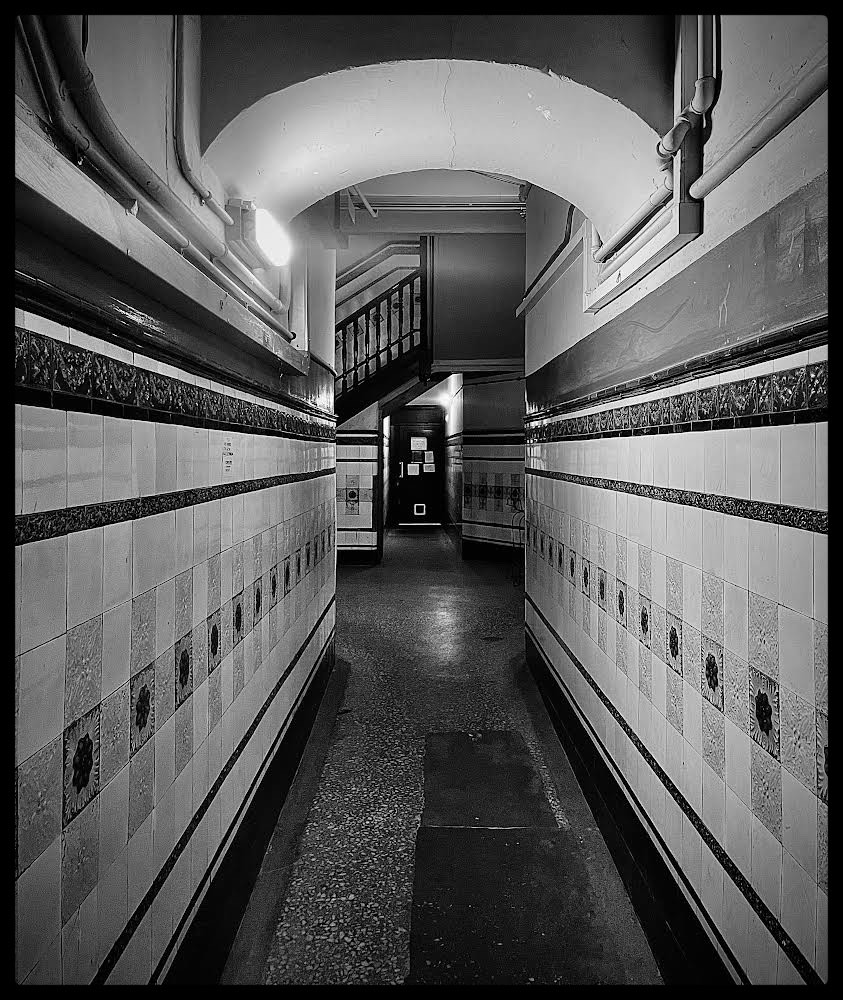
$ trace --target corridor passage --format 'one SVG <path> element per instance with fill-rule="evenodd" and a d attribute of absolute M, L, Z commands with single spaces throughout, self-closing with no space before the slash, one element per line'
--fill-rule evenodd
<path fill-rule="evenodd" d="M 523 587 L 510 562 L 462 561 L 454 543 L 442 529 L 420 533 L 387 533 L 381 566 L 340 566 L 337 579 L 337 657 L 351 667 L 348 682 L 296 859 L 274 914 L 276 926 L 261 979 L 268 984 L 352 984 L 554 982 L 659 983 L 659 973 L 637 918 L 524 663 Z M 225 980 L 242 982 L 230 958 Z"/>

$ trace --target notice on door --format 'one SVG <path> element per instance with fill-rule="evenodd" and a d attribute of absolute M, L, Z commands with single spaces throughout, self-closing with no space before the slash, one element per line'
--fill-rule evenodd
<path fill-rule="evenodd" d="M 419 476 L 419 463 L 407 463 L 407 472 L 408 476 Z"/>
<path fill-rule="evenodd" d="M 434 456 L 433 451 L 429 450 L 425 450 L 424 463 L 434 463 Z"/>
<path fill-rule="evenodd" d="M 223 478 L 231 478 L 232 476 L 234 454 L 233 439 L 229 437 L 223 438 L 222 449 L 222 474 Z"/>
<path fill-rule="evenodd" d="M 416 451 L 425 451 L 427 448 L 427 441 L 426 437 L 419 437 L 411 436 L 411 450 Z"/>
<path fill-rule="evenodd" d="M 435 470 L 435 463 L 425 463 L 423 466 L 424 473 L 433 473 Z"/>

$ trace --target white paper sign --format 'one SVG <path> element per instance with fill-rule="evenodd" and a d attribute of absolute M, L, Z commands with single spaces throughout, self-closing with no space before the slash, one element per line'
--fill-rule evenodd
<path fill-rule="evenodd" d="M 223 439 L 222 448 L 222 474 L 224 478 L 231 478 L 232 474 L 234 453 L 233 442 L 232 438 L 228 437 Z"/>
<path fill-rule="evenodd" d="M 419 463 L 407 463 L 407 472 L 408 476 L 419 476 Z"/>
<path fill-rule="evenodd" d="M 435 471 L 435 464 L 431 463 L 425 463 L 423 466 L 423 471 L 426 473 L 431 473 Z"/>
<path fill-rule="evenodd" d="M 425 463 L 434 463 L 434 456 L 433 451 L 429 450 L 425 450 Z"/>
<path fill-rule="evenodd" d="M 416 451 L 425 451 L 427 448 L 427 441 L 426 437 L 411 437 L 411 450 Z"/>

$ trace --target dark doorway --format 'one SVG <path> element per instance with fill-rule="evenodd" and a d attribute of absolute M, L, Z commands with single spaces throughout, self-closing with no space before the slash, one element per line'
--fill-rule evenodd
<path fill-rule="evenodd" d="M 444 497 L 444 412 L 440 406 L 408 406 L 392 415 L 390 431 L 390 462 L 391 518 L 393 525 L 442 524 Z"/>

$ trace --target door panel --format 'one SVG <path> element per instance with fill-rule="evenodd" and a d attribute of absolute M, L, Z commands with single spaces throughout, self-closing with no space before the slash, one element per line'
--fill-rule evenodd
<path fill-rule="evenodd" d="M 442 523 L 442 508 L 444 485 L 444 440 L 442 427 L 434 422 L 399 424 L 398 431 L 397 479 L 398 523 Z"/>

